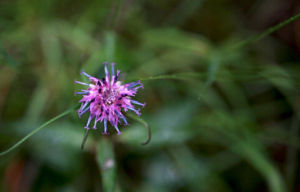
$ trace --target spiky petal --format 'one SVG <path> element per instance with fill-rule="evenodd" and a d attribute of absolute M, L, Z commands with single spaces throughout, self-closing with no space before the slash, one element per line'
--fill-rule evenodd
<path fill-rule="evenodd" d="M 111 64 L 111 76 L 109 73 L 108 67 L 108 63 L 104 63 L 105 78 L 98 79 L 88 74 L 83 71 L 81 73 L 89 79 L 90 83 L 86 83 L 78 81 L 75 81 L 76 84 L 87 86 L 85 90 L 80 90 L 82 91 L 74 93 L 78 95 L 82 95 L 82 99 L 80 101 L 82 104 L 78 112 L 79 118 L 85 113 L 89 111 L 90 112 L 87 124 L 84 128 L 89 129 L 90 122 L 94 119 L 94 124 L 93 129 L 96 129 L 97 122 L 103 122 L 104 128 L 103 134 L 108 134 L 107 129 L 107 122 L 109 122 L 115 129 L 119 135 L 121 132 L 118 127 L 118 123 L 122 122 L 126 125 L 128 125 L 126 118 L 121 111 L 125 112 L 129 110 L 134 111 L 138 115 L 140 115 L 140 110 L 135 108 L 133 105 L 143 106 L 144 108 L 145 104 L 134 100 L 133 101 L 131 97 L 135 96 L 139 88 L 143 88 L 143 84 L 139 81 L 123 84 L 118 80 L 120 73 L 119 69 L 115 74 L 114 63 Z"/>

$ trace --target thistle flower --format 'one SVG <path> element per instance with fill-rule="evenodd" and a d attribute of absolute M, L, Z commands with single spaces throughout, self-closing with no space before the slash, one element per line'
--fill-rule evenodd
<path fill-rule="evenodd" d="M 99 121 L 104 123 L 104 130 L 103 134 L 108 134 L 107 129 L 107 122 L 109 122 L 116 130 L 119 136 L 121 133 L 117 125 L 122 122 L 126 125 L 128 125 L 127 121 L 123 113 L 129 110 L 133 111 L 140 117 L 140 111 L 133 106 L 138 105 L 144 107 L 145 103 L 141 103 L 132 99 L 136 95 L 138 88 L 143 88 L 143 84 L 139 81 L 123 84 L 118 80 L 120 75 L 120 71 L 119 69 L 115 75 L 114 64 L 115 63 L 111 63 L 111 77 L 108 71 L 107 64 L 108 63 L 104 63 L 105 75 L 101 80 L 91 76 L 86 73 L 82 71 L 81 74 L 89 78 L 90 83 L 86 83 L 77 81 L 74 82 L 81 85 L 87 86 L 87 88 L 75 93 L 76 94 L 83 95 L 82 99 L 78 102 L 82 103 L 78 111 L 78 116 L 81 117 L 85 112 L 90 112 L 89 118 L 85 127 L 88 131 L 91 121 L 94 119 L 93 129 L 96 129 L 97 124 Z"/>

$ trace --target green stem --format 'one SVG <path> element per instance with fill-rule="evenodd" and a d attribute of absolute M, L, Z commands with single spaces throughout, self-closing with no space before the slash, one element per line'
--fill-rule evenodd
<path fill-rule="evenodd" d="M 147 130 L 147 140 L 144 142 L 140 144 L 144 145 L 147 145 L 151 140 L 151 130 L 147 122 L 143 119 L 132 114 L 128 114 L 128 116 L 134 120 L 135 120 L 143 125 Z"/>
<path fill-rule="evenodd" d="M 169 79 L 186 80 L 196 78 L 205 78 L 205 74 L 204 73 L 200 73 L 189 72 L 185 73 L 181 73 L 169 74 L 164 75 L 150 76 L 146 77 L 132 78 L 129 79 L 125 82 L 129 82 L 139 80 L 143 81 L 154 80 Z"/>
<path fill-rule="evenodd" d="M 262 39 L 267 36 L 283 27 L 288 24 L 294 21 L 299 18 L 300 18 L 300 13 L 298 13 L 298 14 L 276 25 L 269 28 L 263 32 L 258 34 L 243 41 L 235 45 L 234 48 L 240 48 L 244 47 L 249 44 L 253 43 Z"/>
<path fill-rule="evenodd" d="M 6 155 L 8 153 L 14 150 L 15 149 L 29 138 L 35 134 L 43 128 L 55 121 L 70 113 L 76 108 L 79 106 L 77 105 L 69 109 L 55 117 L 46 122 L 37 128 L 35 129 L 20 140 L 15 144 L 6 150 L 0 153 L 0 156 Z"/>
<path fill-rule="evenodd" d="M 88 138 L 89 130 L 90 129 L 87 129 L 84 136 L 81 146 L 82 151 L 83 150 L 87 139 Z"/>

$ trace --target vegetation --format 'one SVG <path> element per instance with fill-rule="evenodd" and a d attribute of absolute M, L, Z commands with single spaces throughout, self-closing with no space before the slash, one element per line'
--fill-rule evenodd
<path fill-rule="evenodd" d="M 69 1 L 5 0 L 0 2 L 0 178 L 0 191 L 103 191 L 107 192 L 122 191 L 203 191 L 207 192 L 230 191 L 271 191 L 275 192 L 296 191 L 300 189 L 299 153 L 300 72 L 299 59 L 299 21 L 300 13 L 296 13 L 297 1 L 289 0 L 277 4 L 271 1 L 196 0 L 136 1 L 127 0 L 111 1 Z M 126 81 L 141 80 L 145 88 L 137 93 L 137 100 L 147 102 L 140 118 L 133 113 L 127 115 L 130 126 L 120 126 L 121 135 L 117 135 L 113 127 L 109 127 L 110 135 L 102 135 L 103 126 L 99 124 L 97 130 L 90 130 L 83 151 L 81 146 L 85 133 L 84 128 L 88 115 L 78 118 L 76 111 L 80 97 L 73 94 L 82 87 L 73 83 L 75 79 L 87 82 L 80 74 L 81 69 L 98 78 L 104 77 L 103 65 L 104 61 L 116 63 L 116 67 L 126 74 L 120 78 Z"/>

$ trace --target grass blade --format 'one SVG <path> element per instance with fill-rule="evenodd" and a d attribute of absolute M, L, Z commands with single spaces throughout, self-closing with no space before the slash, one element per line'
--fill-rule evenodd
<path fill-rule="evenodd" d="M 240 48 L 244 47 L 249 44 L 256 42 L 262 39 L 267 36 L 283 27 L 288 24 L 300 18 L 300 13 L 298 13 L 298 14 L 274 26 L 273 26 L 262 32 L 241 42 L 236 44 L 237 45 L 233 47 L 236 48 Z"/>
<path fill-rule="evenodd" d="M 0 153 L 0 156 L 6 155 L 7 154 L 15 149 L 19 146 L 29 138 L 35 134 L 43 128 L 57 120 L 65 116 L 70 113 L 76 108 L 79 106 L 77 105 L 67 110 L 53 118 L 43 124 L 35 129 L 20 140 L 8 149 Z"/>

